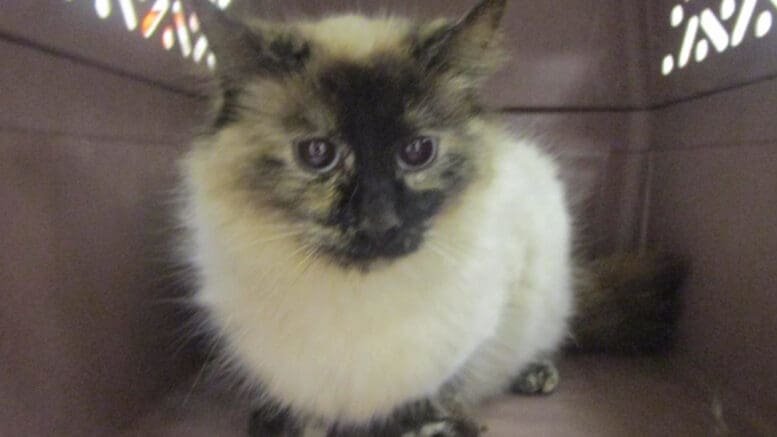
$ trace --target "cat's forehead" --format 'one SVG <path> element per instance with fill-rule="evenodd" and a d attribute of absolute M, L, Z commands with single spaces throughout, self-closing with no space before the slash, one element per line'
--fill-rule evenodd
<path fill-rule="evenodd" d="M 341 15 L 318 20 L 275 25 L 265 35 L 272 41 L 268 46 L 284 49 L 273 55 L 281 56 L 296 46 L 303 62 L 271 74 L 257 74 L 243 86 L 243 106 L 250 107 L 260 101 L 264 109 L 274 107 L 272 111 L 261 112 L 278 114 L 285 121 L 317 131 L 331 131 L 338 129 L 364 130 L 370 127 L 389 136 L 407 134 L 410 127 L 450 125 L 461 120 L 471 109 L 466 96 L 467 86 L 462 86 L 456 75 L 445 74 L 445 68 L 439 68 L 432 73 L 426 57 L 421 52 L 428 40 L 448 27 L 449 21 L 442 19 L 426 22 L 417 22 L 399 17 L 371 17 L 359 15 Z"/>
<path fill-rule="evenodd" d="M 413 29 L 412 23 L 405 19 L 394 17 L 374 18 L 357 15 L 342 15 L 326 18 L 316 21 L 298 23 L 295 27 L 305 39 L 315 46 L 324 56 L 345 61 L 359 61 L 377 54 L 405 51 L 407 47 L 408 37 Z"/>

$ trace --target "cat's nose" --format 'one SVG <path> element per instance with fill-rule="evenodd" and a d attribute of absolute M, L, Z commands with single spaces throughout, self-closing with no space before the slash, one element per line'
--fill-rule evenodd
<path fill-rule="evenodd" d="M 385 210 L 378 212 L 376 211 L 370 214 L 367 214 L 361 221 L 360 226 L 363 231 L 372 237 L 384 238 L 389 235 L 395 233 L 401 225 L 401 220 L 395 211 L 391 210 Z"/>
<path fill-rule="evenodd" d="M 390 182 L 380 181 L 362 181 L 357 212 L 359 230 L 372 240 L 378 243 L 389 241 L 402 224 L 402 220 L 397 210 L 396 189 Z"/>

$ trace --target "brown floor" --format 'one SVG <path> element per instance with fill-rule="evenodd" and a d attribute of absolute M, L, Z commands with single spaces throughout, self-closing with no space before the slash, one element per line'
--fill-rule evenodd
<path fill-rule="evenodd" d="M 737 425 L 736 419 L 712 398 L 708 399 L 695 389 L 665 360 L 582 356 L 566 358 L 561 364 L 562 384 L 557 392 L 551 396 L 534 398 L 506 396 L 487 405 L 482 412 L 482 418 L 489 428 L 486 437 L 577 437 L 728 436 L 748 436 L 760 434 Z M 126 436 L 168 437 L 197 436 L 244 437 L 248 411 L 221 396 L 201 393 L 178 398 L 137 424 Z"/>

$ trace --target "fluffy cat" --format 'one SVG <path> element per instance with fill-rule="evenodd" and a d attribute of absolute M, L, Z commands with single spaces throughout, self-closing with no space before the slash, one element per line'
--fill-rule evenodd
<path fill-rule="evenodd" d="M 256 414 L 253 428 L 256 435 L 301 436 L 475 436 L 481 432 L 467 411 L 473 404 L 510 388 L 529 393 L 551 392 L 559 378 L 548 359 L 566 339 L 574 305 L 571 219 L 556 164 L 533 143 L 511 136 L 496 115 L 483 110 L 477 99 L 478 88 L 501 60 L 499 25 L 506 0 L 483 0 L 460 20 L 421 23 L 397 18 L 370 18 L 352 15 L 286 24 L 238 20 L 217 12 L 205 0 L 195 2 L 219 62 L 218 116 L 209 131 L 199 137 L 184 162 L 185 223 L 188 233 L 187 255 L 200 280 L 194 297 L 222 345 L 224 359 L 260 392 L 264 407 Z"/>

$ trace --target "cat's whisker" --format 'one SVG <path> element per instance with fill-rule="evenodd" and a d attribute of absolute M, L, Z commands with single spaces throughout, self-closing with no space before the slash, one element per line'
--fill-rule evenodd
<path fill-rule="evenodd" d="M 301 270 L 298 274 L 296 279 L 292 283 L 293 286 L 301 277 L 303 277 L 311 265 L 318 259 L 319 255 L 319 250 L 315 248 L 308 248 L 308 253 L 305 258 L 296 265 L 295 270 L 300 268 L 302 266 Z"/>
<path fill-rule="evenodd" d="M 215 353 L 218 348 L 219 343 L 213 339 L 212 344 L 206 353 L 203 363 L 195 377 L 190 388 L 189 389 L 187 394 L 182 401 L 181 406 L 185 407 L 188 403 L 196 388 L 201 381 L 210 363 L 210 361 L 214 356 Z"/>
<path fill-rule="evenodd" d="M 429 240 L 433 242 L 438 246 L 446 250 L 447 252 L 461 261 L 463 257 L 461 255 L 465 253 L 468 253 L 470 249 L 465 246 L 458 243 L 457 242 L 444 237 L 438 233 L 430 232 L 429 235 Z"/>
<path fill-rule="evenodd" d="M 431 240 L 427 241 L 428 246 L 431 250 L 451 264 L 455 266 L 460 266 L 462 262 L 458 258 L 436 242 Z"/>
<path fill-rule="evenodd" d="M 436 244 L 448 252 L 449 254 L 460 262 L 464 262 L 464 255 L 467 251 L 448 244 L 443 241 L 436 240 Z"/>
<path fill-rule="evenodd" d="M 289 254 L 283 259 L 273 264 L 273 268 L 267 269 L 260 282 L 263 282 L 271 272 L 276 274 L 276 279 L 274 283 L 265 290 L 261 291 L 269 298 L 273 298 L 277 296 L 280 288 L 279 285 L 292 270 L 292 267 L 287 266 L 280 274 L 276 268 L 279 268 L 301 253 L 311 250 L 309 246 L 304 244 Z M 298 265 L 298 266 L 311 255 L 308 254 Z"/>
<path fill-rule="evenodd" d="M 264 238 L 260 240 L 251 241 L 250 245 L 259 245 L 291 238 L 302 235 L 306 232 L 305 229 L 302 229 L 274 235 L 268 238 Z"/>
<path fill-rule="evenodd" d="M 172 350 L 171 355 L 173 357 L 178 357 L 186 347 L 191 345 L 192 340 L 199 338 L 208 338 L 212 331 L 212 329 L 202 320 L 199 318 L 193 317 L 182 323 L 180 327 L 172 330 L 171 334 L 175 336 L 176 339 L 171 343 Z"/>

